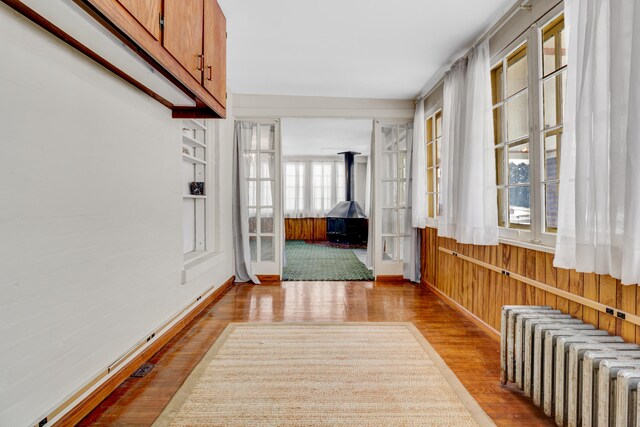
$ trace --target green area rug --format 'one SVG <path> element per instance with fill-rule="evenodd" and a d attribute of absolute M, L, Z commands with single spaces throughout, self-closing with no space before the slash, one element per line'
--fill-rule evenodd
<path fill-rule="evenodd" d="M 286 264 L 283 271 L 283 280 L 288 281 L 369 281 L 374 279 L 373 274 L 358 258 L 351 249 L 332 247 L 320 244 L 305 243 L 305 241 L 293 240 L 286 242 L 285 248 L 286 256 Z"/>

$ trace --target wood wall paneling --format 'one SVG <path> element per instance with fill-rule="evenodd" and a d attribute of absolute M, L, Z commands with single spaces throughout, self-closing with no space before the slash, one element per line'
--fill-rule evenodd
<path fill-rule="evenodd" d="M 161 0 L 117 0 L 121 5 L 127 9 L 136 20 L 145 27 L 154 38 L 159 41 L 161 37 L 160 18 L 162 12 L 161 5 Z"/>
<path fill-rule="evenodd" d="M 326 218 L 285 218 L 285 239 L 289 240 L 327 241 L 326 230 Z"/>
<path fill-rule="evenodd" d="M 451 239 L 438 237 L 436 229 L 428 228 L 421 231 L 421 264 L 422 280 L 497 331 L 499 327 L 501 305 L 549 305 L 595 326 L 621 336 L 628 342 L 640 342 L 640 294 L 635 286 L 622 286 L 619 281 L 609 276 L 584 273 L 553 267 L 553 254 L 506 244 L 491 247 L 459 244 Z M 614 315 L 607 314 L 605 308 L 614 308 Z M 617 317 L 618 311 L 624 312 L 625 320 Z M 502 270 L 512 272 L 509 276 L 501 274 Z M 558 288 L 558 295 L 553 292 Z"/>

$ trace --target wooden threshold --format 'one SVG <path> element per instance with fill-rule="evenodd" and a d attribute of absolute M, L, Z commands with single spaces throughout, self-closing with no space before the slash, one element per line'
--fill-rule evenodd
<path fill-rule="evenodd" d="M 409 281 L 406 279 L 401 275 L 379 275 L 375 277 L 375 281 L 380 282 L 387 283 L 392 282 L 401 283 L 405 283 Z"/>
<path fill-rule="evenodd" d="M 154 340 L 141 352 L 128 362 L 122 363 L 129 357 L 149 342 L 141 342 L 111 365 L 46 416 L 34 425 L 37 426 L 44 421 L 55 417 L 73 405 L 71 409 L 62 416 L 53 426 L 74 426 L 79 422 L 97 406 L 136 370 L 175 336 L 208 306 L 221 297 L 232 287 L 235 277 L 231 277 L 218 288 L 203 293 L 211 292 L 204 300 L 201 296 L 197 297 L 194 302 L 157 329 L 158 333 L 186 311 L 185 315 L 166 331 L 158 335 L 154 331 L 150 336 L 150 340 Z M 99 382 L 116 369 L 119 370 L 79 402 L 75 403 L 79 398 Z"/>
<path fill-rule="evenodd" d="M 257 275 L 257 277 L 260 281 L 262 285 L 278 285 L 281 283 L 281 279 L 280 275 Z"/>

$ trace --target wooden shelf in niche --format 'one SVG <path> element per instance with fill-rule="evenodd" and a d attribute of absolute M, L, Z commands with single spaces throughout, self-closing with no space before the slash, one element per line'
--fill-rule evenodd
<path fill-rule="evenodd" d="M 205 165 L 208 163 L 205 161 L 200 159 L 189 155 L 183 154 L 183 160 L 190 163 L 198 165 Z"/>

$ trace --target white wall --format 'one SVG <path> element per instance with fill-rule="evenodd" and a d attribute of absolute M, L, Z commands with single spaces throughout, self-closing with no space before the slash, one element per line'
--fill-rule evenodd
<path fill-rule="evenodd" d="M 0 426 L 22 426 L 36 421 L 140 340 L 213 285 L 220 285 L 233 274 L 230 225 L 231 140 L 229 130 L 231 120 L 213 125 L 214 133 L 224 140 L 219 149 L 219 201 L 214 223 L 219 224 L 219 252 L 208 259 L 202 274 L 183 285 L 181 159 L 180 122 L 170 119 L 170 111 L 12 11 L 0 2 L 0 239 Z"/>

